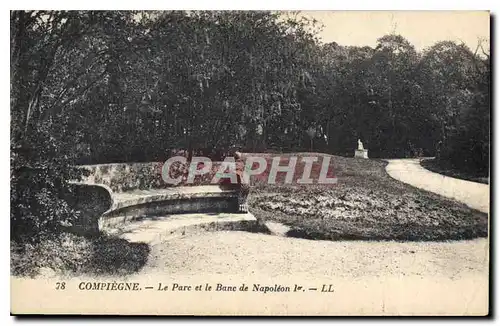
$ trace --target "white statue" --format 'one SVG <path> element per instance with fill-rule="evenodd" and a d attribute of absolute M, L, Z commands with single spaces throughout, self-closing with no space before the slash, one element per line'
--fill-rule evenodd
<path fill-rule="evenodd" d="M 364 150 L 363 144 L 362 143 L 360 139 L 358 139 L 358 150 Z"/>

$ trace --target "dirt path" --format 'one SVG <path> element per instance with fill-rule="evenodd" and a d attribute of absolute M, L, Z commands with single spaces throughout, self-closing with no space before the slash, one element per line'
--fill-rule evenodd
<path fill-rule="evenodd" d="M 124 311 L 133 314 L 180 314 L 281 314 L 398 315 L 483 315 L 487 313 L 488 301 L 488 244 L 486 239 L 448 242 L 340 241 L 315 241 L 235 231 L 203 232 L 176 237 L 152 247 L 149 262 L 140 273 L 128 276 L 124 280 L 139 282 L 141 287 L 150 286 L 155 288 L 136 293 L 105 291 L 78 291 L 79 283 L 91 281 L 122 281 L 116 277 L 104 278 L 88 277 L 65 279 L 68 292 L 54 291 L 53 286 L 62 278 L 33 280 L 12 279 L 12 292 L 31 294 L 27 296 L 16 295 L 12 304 L 13 309 L 34 312 L 62 311 L 54 302 L 65 302 L 71 294 L 71 305 L 64 305 L 66 313 L 94 313 Z M 212 292 L 165 292 L 156 290 L 160 286 L 212 284 Z M 217 284 L 240 287 L 243 283 L 249 286 L 249 292 L 220 292 L 215 289 Z M 254 285 L 273 287 L 277 285 L 290 288 L 292 292 L 255 292 Z M 298 293 L 294 290 L 295 283 L 305 288 Z M 331 288 L 333 292 L 321 293 L 322 288 Z"/>
<path fill-rule="evenodd" d="M 350 278 L 365 277 L 385 277 L 389 275 L 432 277 L 436 276 L 454 279 L 473 273 L 486 273 L 487 251 L 487 241 L 480 239 L 465 241 L 435 242 L 356 241 L 317 241 L 260 234 L 238 231 L 220 231 L 218 232 L 200 232 L 174 238 L 163 244 L 153 247 L 150 257 L 150 263 L 143 269 L 144 273 L 159 272 L 169 275 L 197 275 L 209 270 L 218 274 L 240 274 L 244 275 L 261 274 L 273 277 L 301 275 Z"/>
<path fill-rule="evenodd" d="M 432 172 L 422 167 L 420 163 L 419 159 L 394 159 L 388 161 L 389 163 L 386 168 L 387 173 L 393 178 L 416 187 L 450 198 L 454 199 L 482 212 L 489 213 L 489 185 L 458 179 Z"/>

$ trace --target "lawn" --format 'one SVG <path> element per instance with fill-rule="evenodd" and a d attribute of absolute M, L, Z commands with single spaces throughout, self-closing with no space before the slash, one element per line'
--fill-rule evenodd
<path fill-rule="evenodd" d="M 338 179 L 337 184 L 325 185 L 268 184 L 262 179 L 254 179 L 249 201 L 250 210 L 259 219 L 277 221 L 293 228 L 287 235 L 311 239 L 338 240 L 344 239 L 434 241 L 468 239 L 488 236 L 488 216 L 455 201 L 416 188 L 393 179 L 385 171 L 386 162 L 381 160 L 371 160 L 331 156 L 330 165 Z M 281 158 L 286 158 L 293 154 L 282 154 Z M 308 156 L 312 153 L 303 153 L 298 156 Z M 255 154 L 265 156 L 266 154 Z"/>

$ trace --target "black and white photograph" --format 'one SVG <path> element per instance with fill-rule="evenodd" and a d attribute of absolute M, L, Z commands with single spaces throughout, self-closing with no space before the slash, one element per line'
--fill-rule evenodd
<path fill-rule="evenodd" d="M 14 315 L 311 316 L 487 316 L 491 313 L 490 278 L 491 63 L 490 32 L 492 19 L 490 11 L 131 10 L 10 10 L 10 314 Z"/>

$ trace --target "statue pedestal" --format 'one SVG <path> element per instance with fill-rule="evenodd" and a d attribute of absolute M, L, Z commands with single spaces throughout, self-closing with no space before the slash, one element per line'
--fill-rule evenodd
<path fill-rule="evenodd" d="M 363 158 L 368 159 L 368 150 L 365 149 L 361 150 L 357 149 L 356 148 L 354 157 L 357 158 Z"/>

